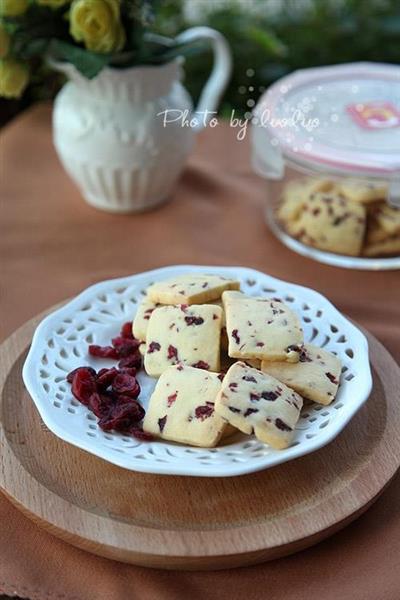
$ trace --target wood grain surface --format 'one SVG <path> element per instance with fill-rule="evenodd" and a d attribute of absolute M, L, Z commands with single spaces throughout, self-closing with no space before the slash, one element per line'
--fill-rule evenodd
<path fill-rule="evenodd" d="M 382 345 L 368 334 L 374 381 L 372 396 L 346 428 L 332 443 L 315 453 L 261 472 L 232 478 L 192 478 L 154 475 L 131 472 L 107 463 L 58 439 L 43 424 L 22 382 L 21 370 L 32 335 L 42 315 L 25 324 L 0 347 L 0 488 L 26 514 L 49 531 L 76 546 L 103 556 L 140 565 L 171 569 L 215 569 L 252 564 L 292 553 L 319 541 L 341 528 L 367 509 L 390 481 L 400 464 L 400 369 Z"/>

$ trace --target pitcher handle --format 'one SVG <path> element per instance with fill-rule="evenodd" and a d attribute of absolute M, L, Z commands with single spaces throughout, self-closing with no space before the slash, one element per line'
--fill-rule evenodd
<path fill-rule="evenodd" d="M 176 37 L 177 43 L 187 43 L 203 39 L 210 41 L 213 49 L 214 64 L 210 75 L 203 88 L 195 111 L 203 116 L 198 119 L 198 124 L 194 129 L 198 131 L 204 128 L 212 118 L 216 116 L 213 112 L 217 110 L 219 103 L 228 83 L 232 69 L 232 58 L 228 43 L 223 35 L 217 31 L 211 28 L 203 26 L 191 28 L 183 32 Z M 205 111 L 208 111 L 206 115 Z"/>

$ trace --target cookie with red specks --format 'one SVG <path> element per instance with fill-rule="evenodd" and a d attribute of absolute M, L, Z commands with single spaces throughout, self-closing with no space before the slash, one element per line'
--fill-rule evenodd
<path fill-rule="evenodd" d="M 341 194 L 349 200 L 363 204 L 368 204 L 386 198 L 388 193 L 388 187 L 386 183 L 382 182 L 370 182 L 362 180 L 352 179 L 348 179 L 338 184 L 338 188 Z"/>
<path fill-rule="evenodd" d="M 366 209 L 362 204 L 349 200 L 335 192 L 318 192 L 310 195 L 292 229 L 297 239 L 310 246 L 335 253 L 353 256 L 360 255 L 366 227 Z"/>
<path fill-rule="evenodd" d="M 143 424 L 143 430 L 160 438 L 194 446 L 211 447 L 216 445 L 227 428 L 227 422 L 215 412 L 215 399 L 221 387 L 221 382 L 217 374 L 182 365 L 166 368 L 161 376 L 150 399 L 149 406 Z"/>
<path fill-rule="evenodd" d="M 154 283 L 147 290 L 148 299 L 156 303 L 171 305 L 176 304 L 202 304 L 220 298 L 224 290 L 240 290 L 240 282 L 232 279 L 217 275 L 211 275 L 194 273 L 174 277 L 168 280 Z"/>
<path fill-rule="evenodd" d="M 400 255 L 400 233 L 392 236 L 386 237 L 384 240 L 376 242 L 367 242 L 364 248 L 363 252 L 364 256 L 368 257 L 391 256 L 396 256 Z"/>
<path fill-rule="evenodd" d="M 144 366 L 147 373 L 152 376 L 158 377 L 170 366 L 180 363 L 199 368 L 216 372 L 220 371 L 220 346 L 222 311 L 219 306 L 204 304 L 206 305 L 194 305 L 162 306 L 155 309 L 152 313 L 148 323 L 146 340 L 146 350 L 144 358 Z"/>
<path fill-rule="evenodd" d="M 228 353 L 230 357 L 244 359 L 258 359 L 297 362 L 299 358 L 299 348 L 303 343 L 304 339 L 300 322 L 296 314 L 283 302 L 269 298 L 248 296 L 239 292 L 229 291 L 223 293 L 223 299 L 229 344 Z"/>
<path fill-rule="evenodd" d="M 158 303 L 154 303 L 145 296 L 138 306 L 136 314 L 133 320 L 133 324 L 132 329 L 134 337 L 142 341 L 146 340 L 147 329 L 149 320 L 151 315 L 155 308 L 162 306 Z"/>
<path fill-rule="evenodd" d="M 295 427 L 298 420 L 303 403 L 301 396 L 276 379 L 253 368 L 242 362 L 237 362 L 229 370 L 223 380 L 221 389 L 216 398 L 215 407 L 216 412 L 229 423 L 246 434 L 254 433 L 259 440 L 277 449 L 287 448 L 293 440 Z"/>
<path fill-rule="evenodd" d="M 265 373 L 272 376 L 285 384 L 306 398 L 323 405 L 328 405 L 334 400 L 339 386 L 341 371 L 341 362 L 335 355 L 323 349 L 311 344 L 305 344 L 302 349 L 299 362 L 295 364 L 262 361 L 261 370 Z"/>

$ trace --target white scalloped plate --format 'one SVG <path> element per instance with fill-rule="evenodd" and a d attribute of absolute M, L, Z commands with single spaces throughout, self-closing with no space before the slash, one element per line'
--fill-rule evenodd
<path fill-rule="evenodd" d="M 258 271 L 240 267 L 172 266 L 118 279 L 102 282 L 88 288 L 71 301 L 45 318 L 36 329 L 23 370 L 24 382 L 44 422 L 50 430 L 62 439 L 107 461 L 131 470 L 153 473 L 199 476 L 231 476 L 253 472 L 279 464 L 317 450 L 333 440 L 367 399 L 371 391 L 372 383 L 368 354 L 368 345 L 365 336 L 351 323 L 324 297 L 313 290 L 278 280 Z M 274 450 L 256 439 L 239 433 L 227 439 L 224 445 L 213 449 L 197 448 L 160 441 L 144 442 L 116 433 L 106 433 L 100 430 L 92 413 L 74 399 L 65 378 L 67 373 L 78 366 L 88 364 L 97 369 L 115 364 L 111 361 L 90 358 L 87 353 L 87 344 L 92 343 L 104 345 L 117 334 L 122 323 L 132 318 L 145 290 L 152 282 L 192 271 L 215 273 L 240 279 L 243 290 L 246 294 L 278 297 L 290 305 L 301 317 L 306 339 L 338 355 L 343 365 L 340 388 L 335 400 L 329 407 L 313 404 L 306 405 L 296 428 L 295 440 L 287 450 Z M 138 377 L 142 388 L 140 399 L 146 408 L 156 381 L 141 372 Z"/>

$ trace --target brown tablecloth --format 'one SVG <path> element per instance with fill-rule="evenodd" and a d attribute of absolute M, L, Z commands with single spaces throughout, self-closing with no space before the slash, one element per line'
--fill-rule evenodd
<path fill-rule="evenodd" d="M 173 263 L 221 264 L 250 266 L 281 278 L 315 288 L 330 298 L 341 310 L 375 334 L 400 361 L 400 272 L 358 272 L 324 266 L 296 255 L 281 245 L 265 227 L 262 213 L 265 191 L 264 182 L 252 173 L 249 162 L 249 140 L 238 142 L 232 129 L 223 124 L 200 135 L 196 149 L 170 203 L 150 213 L 130 216 L 116 216 L 96 211 L 85 204 L 59 164 L 52 146 L 49 106 L 38 106 L 9 125 L 4 131 L 1 144 L 2 173 L 0 249 L 1 279 L 0 337 L 4 338 L 25 321 L 47 307 L 75 294 L 94 282 Z M 95 600 L 235 598 L 281 600 L 398 600 L 400 596 L 400 478 L 399 474 L 375 505 L 361 518 L 325 542 L 293 556 L 258 566 L 228 571 L 187 573 L 150 570 L 117 563 L 78 550 L 44 532 L 19 513 L 5 498 L 0 495 L 0 592 L 36 599 Z"/>

